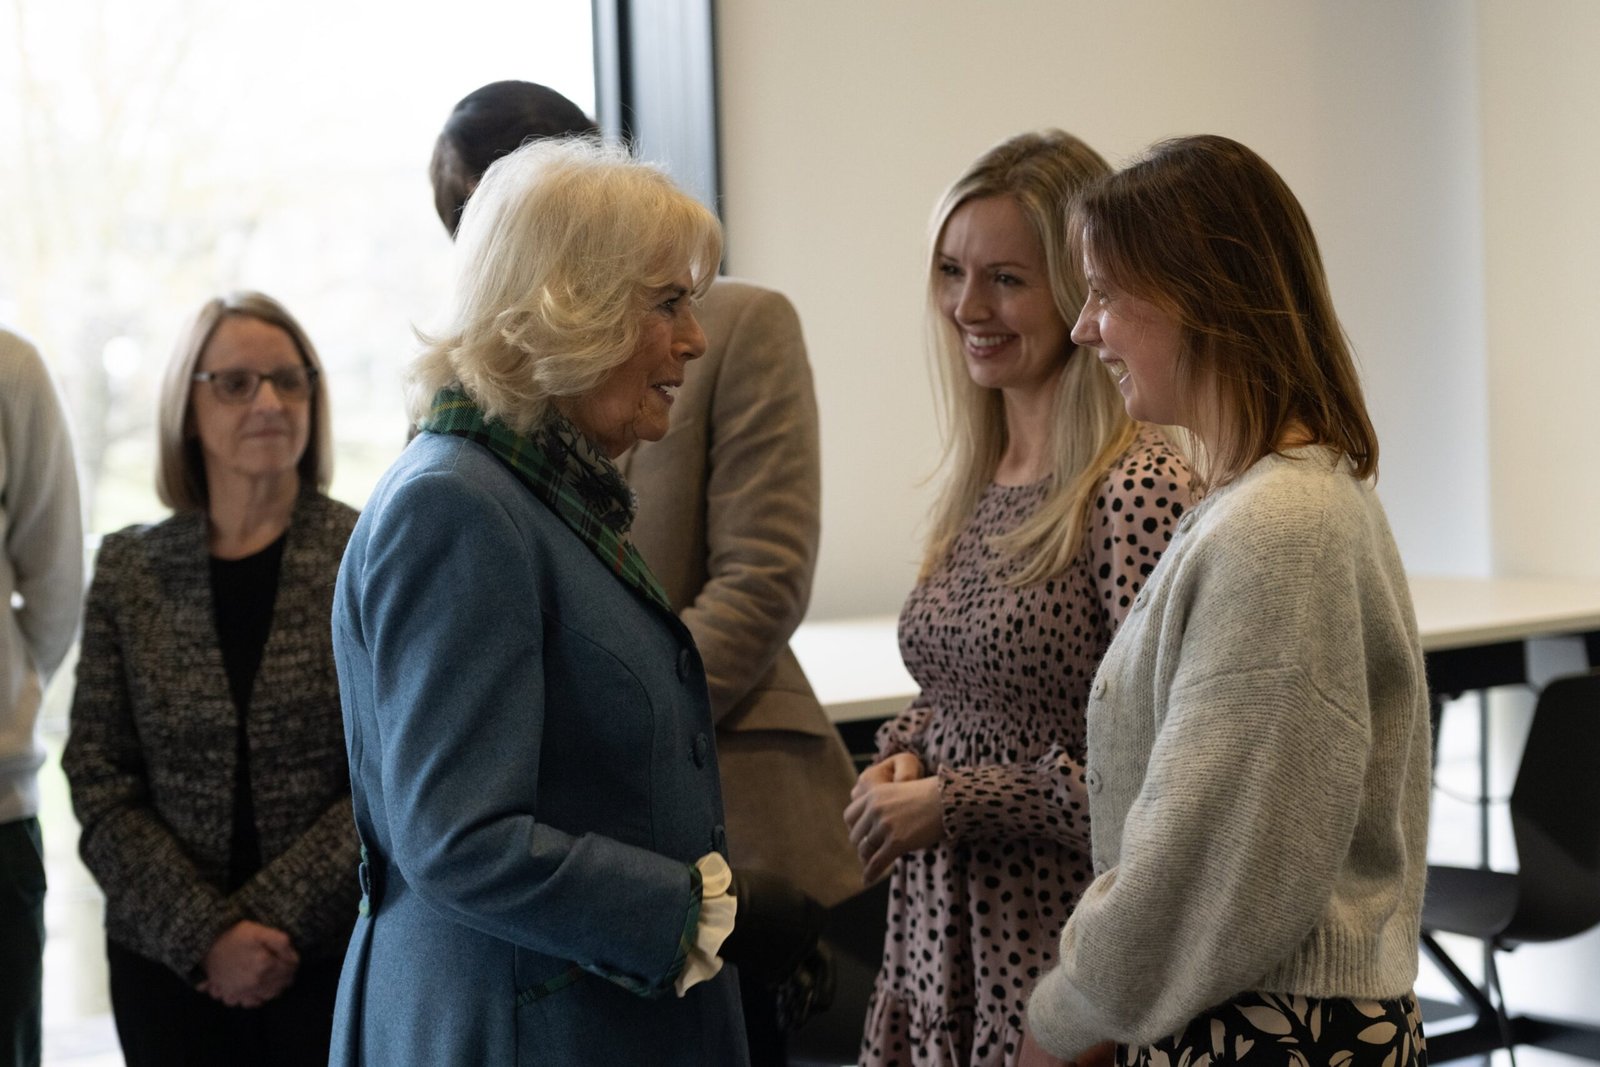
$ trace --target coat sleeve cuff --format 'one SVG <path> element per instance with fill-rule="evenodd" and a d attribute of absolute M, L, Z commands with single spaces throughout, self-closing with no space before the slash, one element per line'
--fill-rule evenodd
<path fill-rule="evenodd" d="M 689 865 L 690 891 L 684 923 L 678 939 L 678 946 L 674 958 L 664 973 L 652 980 L 592 966 L 585 969 L 639 996 L 652 999 L 660 997 L 672 990 L 687 965 L 700 923 L 704 878 L 699 866 Z"/>
<path fill-rule="evenodd" d="M 683 996 L 690 987 L 712 978 L 721 971 L 723 961 L 718 954 L 723 943 L 733 930 L 738 900 L 727 892 L 731 886 L 731 869 L 720 854 L 712 851 L 698 861 L 696 867 L 703 879 L 699 921 L 695 929 L 685 964 L 674 985 L 677 996 Z"/>

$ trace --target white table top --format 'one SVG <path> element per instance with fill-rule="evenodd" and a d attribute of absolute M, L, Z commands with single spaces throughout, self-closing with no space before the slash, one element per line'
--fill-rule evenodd
<path fill-rule="evenodd" d="M 1530 638 L 1600 630 L 1600 580 L 1529 579 L 1415 576 L 1409 578 L 1423 649 L 1430 652 L 1473 647 Z M 888 717 L 899 712 L 918 690 L 901 662 L 898 648 L 895 616 L 884 615 L 836 621 L 808 622 L 801 626 L 790 643 L 824 707 L 835 722 Z"/>
<path fill-rule="evenodd" d="M 1600 582 L 1592 579 L 1533 579 L 1413 576 L 1409 578 L 1423 649 L 1429 652 L 1480 646 L 1508 641 L 1600 630 Z"/>
<path fill-rule="evenodd" d="M 822 705 L 834 722 L 891 717 L 902 710 L 919 689 L 902 663 L 898 645 L 896 615 L 883 615 L 842 620 L 803 623 L 789 643 Z"/>

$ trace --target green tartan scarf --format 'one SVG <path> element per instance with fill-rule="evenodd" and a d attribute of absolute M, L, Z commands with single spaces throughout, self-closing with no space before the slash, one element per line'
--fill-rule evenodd
<path fill-rule="evenodd" d="M 546 504 L 617 575 L 669 613 L 673 613 L 667 595 L 634 545 L 626 537 L 634 515 L 634 496 L 614 464 L 599 452 L 565 417 L 553 412 L 544 424 L 525 437 L 497 421 L 487 421 L 479 407 L 458 389 L 443 389 L 435 397 L 430 412 L 419 422 L 419 431 L 459 436 L 480 444 L 506 465 L 537 498 Z"/>

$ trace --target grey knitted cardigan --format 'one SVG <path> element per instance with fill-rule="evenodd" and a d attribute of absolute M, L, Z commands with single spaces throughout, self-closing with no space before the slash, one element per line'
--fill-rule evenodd
<path fill-rule="evenodd" d="M 1262 459 L 1236 481 L 1210 494 L 1187 516 L 1101 663 L 1088 704 L 1088 783 L 1095 879 L 1063 929 L 1059 965 L 1041 980 L 1029 1004 L 1029 1025 L 1043 1046 L 1066 1056 L 1106 1039 L 1139 1046 L 1173 1034 L 1202 1012 L 1248 990 L 1319 997 L 1388 998 L 1408 993 L 1416 975 L 1430 784 L 1430 734 L 1423 660 L 1403 567 L 1375 493 L 1321 448 Z"/>
<path fill-rule="evenodd" d="M 63 759 L 82 833 L 79 852 L 106 895 L 106 928 L 110 939 L 191 978 L 216 937 L 246 917 L 288 932 L 303 959 L 340 954 L 357 912 L 358 859 L 330 627 L 332 587 L 357 512 L 316 493 L 304 493 L 297 503 L 285 544 L 271 626 L 251 698 L 248 735 L 252 792 L 264 867 L 235 894 L 224 895 L 233 812 L 237 719 L 214 623 L 205 517 L 182 512 L 156 525 L 128 528 L 104 538 L 88 598 L 70 732 Z"/>

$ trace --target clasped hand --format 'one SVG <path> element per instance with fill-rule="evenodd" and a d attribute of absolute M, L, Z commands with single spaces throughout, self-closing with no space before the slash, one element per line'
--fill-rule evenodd
<path fill-rule="evenodd" d="M 300 958 L 286 932 L 249 920 L 243 920 L 224 932 L 208 950 L 202 965 L 206 978 L 197 988 L 230 1007 L 258 1008 L 284 992 L 294 980 Z"/>
<path fill-rule="evenodd" d="M 1016 1067 L 1114 1067 L 1116 1048 L 1115 1043 L 1108 1041 L 1097 1044 L 1081 1052 L 1073 1059 L 1062 1059 L 1051 1054 L 1038 1045 L 1031 1032 L 1024 1030 L 1022 1045 Z"/>
<path fill-rule="evenodd" d="M 852 790 L 852 800 L 843 813 L 849 836 L 862 861 L 864 881 L 869 885 L 887 873 L 895 859 L 910 851 L 931 847 L 943 837 L 942 809 L 939 777 L 928 775 L 919 757 L 902 751 L 863 770 Z"/>

